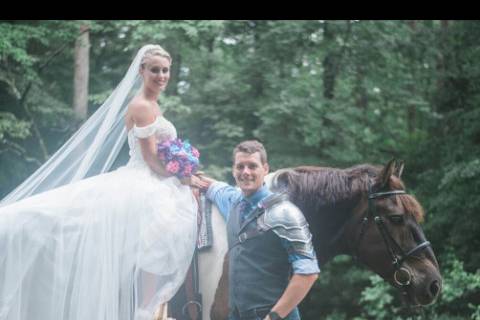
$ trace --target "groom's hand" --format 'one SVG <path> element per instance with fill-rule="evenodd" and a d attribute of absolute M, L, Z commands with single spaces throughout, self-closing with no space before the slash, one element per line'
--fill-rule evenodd
<path fill-rule="evenodd" d="M 197 174 L 196 174 L 201 181 L 205 188 L 205 189 L 209 189 L 208 188 L 212 183 L 216 182 L 216 180 L 205 175 L 204 172 L 197 172 Z"/>
<path fill-rule="evenodd" d="M 190 178 L 190 182 L 189 184 L 190 186 L 198 188 L 202 190 L 207 189 L 208 189 L 209 184 L 197 175 L 192 175 Z"/>

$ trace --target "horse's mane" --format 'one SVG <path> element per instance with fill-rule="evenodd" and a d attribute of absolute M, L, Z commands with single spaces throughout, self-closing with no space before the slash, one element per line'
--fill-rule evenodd
<path fill-rule="evenodd" d="M 288 192 L 293 202 L 300 206 L 302 210 L 313 211 L 304 213 L 309 215 L 324 211 L 324 209 L 335 206 L 338 209 L 342 208 L 351 210 L 361 197 L 367 194 L 369 185 L 374 186 L 376 179 L 382 171 L 382 167 L 368 164 L 361 164 L 349 168 L 343 169 L 324 167 L 305 166 L 293 168 L 282 169 L 276 172 L 272 179 L 272 189 L 278 191 L 283 190 Z M 413 195 L 402 195 L 397 197 L 407 212 L 414 216 L 418 222 L 423 220 L 424 212 L 421 206 Z M 389 186 L 390 190 L 405 190 L 403 182 L 397 177 L 392 175 L 389 181 Z"/>

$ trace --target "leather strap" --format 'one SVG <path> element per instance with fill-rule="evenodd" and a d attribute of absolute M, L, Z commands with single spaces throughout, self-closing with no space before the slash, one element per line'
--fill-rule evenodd
<path fill-rule="evenodd" d="M 191 320 L 202 320 L 202 297 L 199 291 L 198 259 L 198 253 L 196 249 L 189 269 L 186 276 L 185 283 L 185 290 L 187 301 L 182 308 L 182 314 Z M 197 226 L 201 225 L 202 214 L 201 213 L 202 208 L 201 207 L 200 194 L 199 189 L 192 188 L 192 192 L 197 202 L 199 211 L 197 217 Z"/>

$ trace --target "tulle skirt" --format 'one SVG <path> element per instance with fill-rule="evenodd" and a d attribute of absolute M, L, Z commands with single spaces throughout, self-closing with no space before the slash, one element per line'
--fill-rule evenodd
<path fill-rule="evenodd" d="M 173 297 L 183 281 L 191 261 L 195 247 L 197 230 L 197 205 L 189 187 L 181 184 L 176 177 L 159 178 L 145 166 L 126 166 L 112 172 L 93 177 L 34 196 L 0 208 L 0 319 L 17 320 L 31 319 L 52 320 L 86 320 L 151 319 L 156 308 Z"/>

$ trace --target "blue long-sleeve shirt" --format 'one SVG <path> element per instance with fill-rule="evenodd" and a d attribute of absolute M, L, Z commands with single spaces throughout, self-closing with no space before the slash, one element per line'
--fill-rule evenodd
<path fill-rule="evenodd" d="M 209 187 L 206 194 L 207 198 L 214 202 L 222 215 L 227 222 L 232 208 L 240 201 L 245 200 L 249 207 L 245 211 L 243 219 L 247 219 L 254 210 L 260 201 L 272 193 L 265 185 L 250 196 L 244 197 L 240 190 L 229 185 L 223 182 L 214 182 Z M 310 257 L 293 252 L 293 246 L 287 239 L 280 238 L 283 246 L 288 254 L 288 260 L 292 265 L 293 273 L 298 274 L 315 274 L 320 272 L 314 251 Z"/>

